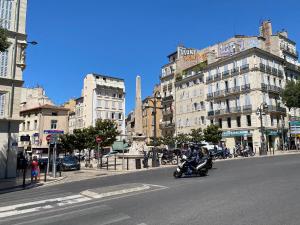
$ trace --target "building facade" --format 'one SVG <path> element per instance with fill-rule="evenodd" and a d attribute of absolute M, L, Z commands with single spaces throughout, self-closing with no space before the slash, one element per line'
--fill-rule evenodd
<path fill-rule="evenodd" d="M 50 100 L 48 96 L 46 96 L 45 90 L 41 87 L 37 87 L 33 88 L 22 88 L 21 91 L 21 96 L 20 111 L 22 111 L 28 109 L 35 108 L 39 106 L 46 105 L 54 105 L 54 104 L 51 99 Z"/>
<path fill-rule="evenodd" d="M 123 79 L 103 75 L 93 74 L 88 74 L 84 80 L 84 86 L 82 91 L 83 103 L 83 121 L 84 127 L 94 126 L 97 119 L 108 119 L 113 120 L 118 124 L 118 129 L 122 135 L 125 135 L 125 85 Z"/>
<path fill-rule="evenodd" d="M 8 30 L 8 40 L 11 44 L 7 51 L 3 52 L 0 52 L 0 178 L 16 177 L 16 165 L 19 125 L 22 120 L 19 115 L 20 109 L 21 90 L 23 83 L 23 71 L 26 67 L 25 60 L 25 49 L 27 45 L 25 28 L 26 26 L 26 22 L 27 0 L 10 1 L 4 0 L 0 0 L 0 26 L 3 28 Z"/>
<path fill-rule="evenodd" d="M 149 145 L 152 140 L 153 140 L 155 127 L 154 126 L 154 108 L 153 110 L 154 104 L 154 98 L 150 96 L 147 96 L 142 102 L 142 116 L 143 134 L 147 137 L 146 141 Z M 161 137 L 161 130 L 159 126 L 160 126 L 162 119 L 162 117 L 161 98 L 157 98 L 156 101 L 156 134 L 157 138 Z M 156 85 L 154 89 L 154 90 L 153 97 L 155 93 L 160 93 L 160 86 Z"/>
<path fill-rule="evenodd" d="M 237 144 L 248 144 L 258 151 L 261 145 L 261 122 L 256 110 L 264 103 L 268 106 L 262 121 L 265 142 L 269 148 L 277 149 L 288 137 L 288 110 L 283 104 L 280 97 L 280 93 L 288 80 L 294 80 L 300 78 L 300 70 L 295 43 L 288 38 L 287 31 L 281 31 L 273 35 L 271 21 L 264 21 L 260 27 L 260 36 L 251 36 L 237 35 L 225 41 L 201 50 L 189 49 L 177 49 L 175 88 L 175 105 L 176 133 L 188 133 L 195 128 L 204 128 L 210 124 L 216 124 L 223 130 L 223 140 L 228 147 L 232 148 Z M 294 117 L 299 115 L 299 109 L 292 112 Z"/>
<path fill-rule="evenodd" d="M 20 130 L 19 134 L 20 138 L 19 144 L 19 148 L 23 150 L 32 152 L 34 154 L 38 154 L 47 153 L 48 149 L 48 144 L 46 138 L 46 136 L 54 130 L 63 133 L 68 133 L 68 113 L 69 109 L 61 107 L 50 105 L 44 105 L 33 108 L 24 110 L 20 112 L 20 116 L 23 118 L 23 122 L 20 125 Z"/>

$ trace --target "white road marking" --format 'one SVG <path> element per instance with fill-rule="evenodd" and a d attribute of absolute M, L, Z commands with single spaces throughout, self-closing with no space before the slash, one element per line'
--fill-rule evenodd
<path fill-rule="evenodd" d="M 32 202 L 25 203 L 13 205 L 10 206 L 0 207 L 0 213 L 3 212 L 11 210 L 14 210 L 21 207 L 33 206 L 34 205 L 48 203 L 52 202 L 63 201 L 67 200 L 74 199 L 82 197 L 82 195 L 72 195 L 70 196 L 69 196 L 57 198 L 43 200 Z"/>
<path fill-rule="evenodd" d="M 13 210 L 0 213 L 0 218 L 12 216 L 23 214 L 27 213 L 40 211 L 42 209 L 50 209 L 54 207 L 50 205 L 46 205 L 46 206 L 30 208 L 29 209 L 17 210 Z"/>
<path fill-rule="evenodd" d="M 124 220 L 130 219 L 131 217 L 125 214 L 118 214 L 113 216 L 115 217 L 111 219 L 104 219 L 106 220 L 100 223 L 97 223 L 97 225 L 107 225 L 123 221 Z"/>
<path fill-rule="evenodd" d="M 103 193 L 100 194 L 92 191 L 88 190 L 81 192 L 82 195 L 93 198 L 97 199 L 107 197 L 118 195 L 125 194 L 133 192 L 135 192 L 150 189 L 150 186 L 146 185 L 143 185 L 143 186 L 132 188 L 131 188 L 115 191 Z"/>

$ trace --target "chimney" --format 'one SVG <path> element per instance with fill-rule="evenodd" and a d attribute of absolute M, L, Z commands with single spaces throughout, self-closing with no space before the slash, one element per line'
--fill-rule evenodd
<path fill-rule="evenodd" d="M 267 39 L 272 35 L 272 25 L 270 20 L 266 20 L 262 22 L 260 27 L 259 28 L 260 36 L 261 36 Z"/>

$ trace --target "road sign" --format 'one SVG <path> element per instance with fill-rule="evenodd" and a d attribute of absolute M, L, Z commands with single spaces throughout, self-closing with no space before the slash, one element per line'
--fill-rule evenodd
<path fill-rule="evenodd" d="M 50 134 L 46 136 L 46 140 L 49 142 L 51 140 L 52 136 L 51 134 Z"/>
<path fill-rule="evenodd" d="M 64 131 L 62 130 L 44 130 L 44 133 L 47 134 L 64 134 Z"/>
<path fill-rule="evenodd" d="M 96 142 L 98 143 L 102 142 L 102 138 L 98 136 L 96 138 Z"/>

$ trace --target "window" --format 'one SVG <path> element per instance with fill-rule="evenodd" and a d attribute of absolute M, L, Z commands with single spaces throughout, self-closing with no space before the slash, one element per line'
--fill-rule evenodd
<path fill-rule="evenodd" d="M 4 51 L 6 52 L 0 52 L 0 77 L 7 77 L 8 67 L 8 51 Z M 1 20 L 0 22 L 1 24 Z"/>
<path fill-rule="evenodd" d="M 52 116 L 57 116 L 58 115 L 57 112 L 52 112 Z"/>
<path fill-rule="evenodd" d="M 247 106 L 251 105 L 251 101 L 250 96 L 251 95 L 247 94 L 243 97 L 245 98 L 245 105 Z"/>
<path fill-rule="evenodd" d="M 115 113 L 113 111 L 111 114 L 111 119 L 115 119 Z"/>
<path fill-rule="evenodd" d="M 100 99 L 98 99 L 97 103 L 98 107 L 102 107 L 102 100 Z"/>
<path fill-rule="evenodd" d="M 22 125 L 22 131 L 25 131 L 26 127 L 25 122 L 23 122 Z"/>
<path fill-rule="evenodd" d="M 202 124 L 205 124 L 204 116 L 201 116 L 201 120 Z"/>
<path fill-rule="evenodd" d="M 106 99 L 105 104 L 105 108 L 108 108 L 108 101 Z"/>
<path fill-rule="evenodd" d="M 115 103 L 116 102 L 112 101 L 112 108 L 115 109 Z"/>
<path fill-rule="evenodd" d="M 242 66 L 246 65 L 247 63 L 247 58 L 243 58 L 245 59 L 242 59 Z"/>
<path fill-rule="evenodd" d="M 121 110 L 123 107 L 122 106 L 122 102 L 120 102 L 118 103 L 119 107 L 117 107 Z"/>
<path fill-rule="evenodd" d="M 247 120 L 247 126 L 251 126 L 251 115 L 248 115 L 246 116 Z"/>
<path fill-rule="evenodd" d="M 5 112 L 5 94 L 1 93 L 0 94 L 0 116 L 3 117 Z"/>
<path fill-rule="evenodd" d="M 57 129 L 57 120 L 51 120 L 51 129 Z"/>
<path fill-rule="evenodd" d="M 218 121 L 219 125 L 219 128 L 222 128 L 222 119 L 220 117 Z"/>
<path fill-rule="evenodd" d="M 123 96 L 122 94 L 119 94 L 119 97 L 120 99 L 124 97 Z"/>
<path fill-rule="evenodd" d="M 122 113 L 119 113 L 119 118 L 117 119 L 122 120 Z"/>
<path fill-rule="evenodd" d="M 212 125 L 213 124 L 213 120 L 210 120 L 210 124 Z"/>
<path fill-rule="evenodd" d="M 231 128 L 231 118 L 229 118 L 231 117 L 227 118 L 227 124 L 228 128 Z"/>
<path fill-rule="evenodd" d="M 34 130 L 38 129 L 37 128 L 37 120 L 34 120 Z"/>
<path fill-rule="evenodd" d="M 27 121 L 27 125 L 26 129 L 29 130 L 30 130 L 30 121 Z"/>
<path fill-rule="evenodd" d="M 241 117 L 239 115 L 236 120 L 237 120 L 237 127 L 241 127 Z"/>
<path fill-rule="evenodd" d="M 115 98 L 117 97 L 117 94 L 115 93 L 113 93 L 112 97 Z"/>

